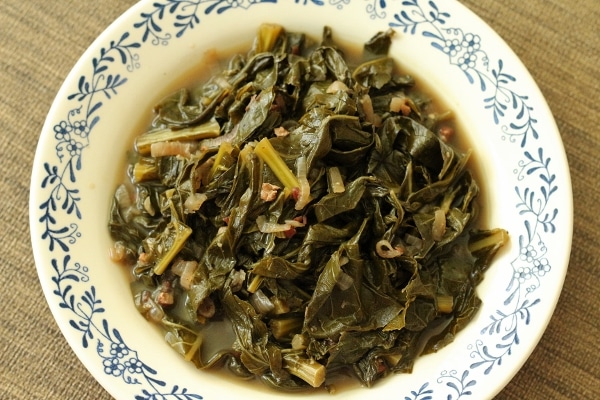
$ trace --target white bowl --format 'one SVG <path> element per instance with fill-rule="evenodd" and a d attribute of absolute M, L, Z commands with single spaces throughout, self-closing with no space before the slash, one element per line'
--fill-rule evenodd
<path fill-rule="evenodd" d="M 373 396 L 422 400 L 426 399 L 491 398 L 514 376 L 537 344 L 555 308 L 567 269 L 572 232 L 572 195 L 566 158 L 559 134 L 545 100 L 529 74 L 508 46 L 484 23 L 455 0 L 416 1 L 284 0 L 148 1 L 138 3 L 112 24 L 81 57 L 61 88 L 46 120 L 37 150 L 31 181 L 30 220 L 34 254 L 42 287 L 55 318 L 70 346 L 96 379 L 117 399 L 175 398 L 191 399 L 239 396 L 249 398 L 280 398 L 281 394 L 216 374 L 199 371 L 174 352 L 133 306 L 126 276 L 106 255 L 111 242 L 106 226 L 112 193 L 123 175 L 125 153 L 155 100 L 165 93 L 209 49 L 225 50 L 249 43 L 261 22 L 276 22 L 289 29 L 319 36 L 324 25 L 332 26 L 335 37 L 361 45 L 376 32 L 392 28 L 398 33 L 390 52 L 400 64 L 436 89 L 438 95 L 455 110 L 471 138 L 484 182 L 490 227 L 504 227 L 511 235 L 511 244 L 495 260 L 478 290 L 484 305 L 470 325 L 445 349 L 417 360 L 413 373 L 388 377 L 371 389 L 357 388 L 343 393 L 347 400 Z M 329 398 L 329 394 L 311 394 L 313 398 Z"/>

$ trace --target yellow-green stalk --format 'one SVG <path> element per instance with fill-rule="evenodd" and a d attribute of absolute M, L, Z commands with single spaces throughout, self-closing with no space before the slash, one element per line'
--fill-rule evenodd
<path fill-rule="evenodd" d="M 216 137 L 220 135 L 220 125 L 214 120 L 209 121 L 200 125 L 178 130 L 173 130 L 169 128 L 152 131 L 140 136 L 136 138 L 135 145 L 137 152 L 143 155 L 149 155 L 150 153 L 152 144 L 169 141 L 189 141 L 198 140 Z"/>
<path fill-rule="evenodd" d="M 303 324 L 303 319 L 299 317 L 289 317 L 283 318 L 272 319 L 269 324 L 271 331 L 276 340 L 292 339 L 293 335 L 300 332 L 302 328 Z"/>
<path fill-rule="evenodd" d="M 311 359 L 294 354 L 284 354 L 283 359 L 283 366 L 287 371 L 303 380 L 313 387 L 319 387 L 324 383 L 326 376 L 326 368 L 321 364 Z"/>
<path fill-rule="evenodd" d="M 284 186 L 287 193 L 291 193 L 292 190 L 299 188 L 299 183 L 296 177 L 278 153 L 273 147 L 267 138 L 263 138 L 256 146 L 254 150 L 255 154 L 264 162 L 268 165 L 276 176 Z"/>
<path fill-rule="evenodd" d="M 158 179 L 159 176 L 157 163 L 155 158 L 142 157 L 134 164 L 133 169 L 133 179 L 134 183 L 138 183 Z"/>

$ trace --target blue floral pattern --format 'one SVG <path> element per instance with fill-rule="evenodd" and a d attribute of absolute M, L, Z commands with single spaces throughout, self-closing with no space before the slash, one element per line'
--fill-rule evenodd
<path fill-rule="evenodd" d="M 525 147 L 530 136 L 536 139 L 540 136 L 535 128 L 536 121 L 533 108 L 528 103 L 528 96 L 520 94 L 514 89 L 516 78 L 506 71 L 502 59 L 497 60 L 497 66 L 491 67 L 488 53 L 482 48 L 481 37 L 475 33 L 465 31 L 461 28 L 446 26 L 451 14 L 441 10 L 434 1 L 429 1 L 426 6 L 422 6 L 418 0 L 406 0 L 401 3 L 406 7 L 400 13 L 394 14 L 390 27 L 402 29 L 404 33 L 416 34 L 420 29 L 423 36 L 433 39 L 431 45 L 445 54 L 448 58 L 449 63 L 461 69 L 471 84 L 478 84 L 483 92 L 490 93 L 484 100 L 486 109 L 491 110 L 495 124 L 502 124 L 503 136 L 513 142 L 520 141 L 521 147 Z"/>
<path fill-rule="evenodd" d="M 79 224 L 83 217 L 79 206 L 81 199 L 77 178 L 96 126 L 102 117 L 101 111 L 104 104 L 114 98 L 128 81 L 127 76 L 112 70 L 133 73 L 144 64 L 137 52 L 144 46 L 165 46 L 191 32 L 206 18 L 212 18 L 234 9 L 248 9 L 259 4 L 266 6 L 285 0 L 158 0 L 147 3 L 134 24 L 117 39 L 109 42 L 91 61 L 89 72 L 80 76 L 76 89 L 65 99 L 74 105 L 64 118 L 53 122 L 56 160 L 43 162 L 44 174 L 40 186 L 47 198 L 39 204 L 39 223 L 44 227 L 41 239 L 56 256 L 51 260 L 53 291 L 60 307 L 71 314 L 70 326 L 80 334 L 82 348 L 94 347 L 105 374 L 128 384 L 140 386 L 136 399 L 199 399 L 203 397 L 175 384 L 170 386 L 158 377 L 158 371 L 140 359 L 136 350 L 124 341 L 118 329 L 110 326 L 103 304 L 89 278 L 89 268 L 71 259 L 70 251 L 81 236 Z M 435 398 L 460 399 L 472 394 L 477 382 L 471 373 L 482 368 L 486 375 L 501 365 L 503 360 L 511 355 L 520 342 L 520 330 L 532 321 L 533 308 L 543 300 L 535 294 L 553 267 L 547 256 L 546 238 L 556 232 L 555 220 L 559 212 L 553 201 L 559 185 L 553 172 L 552 158 L 546 154 L 538 139 L 536 113 L 526 93 L 520 93 L 517 79 L 501 59 L 494 59 L 486 50 L 486 44 L 480 35 L 452 25 L 452 15 L 439 6 L 443 1 L 406 0 L 394 3 L 394 11 L 390 10 L 391 0 L 361 0 L 367 17 L 410 35 L 421 35 L 430 41 L 431 46 L 447 58 L 447 62 L 461 71 L 469 84 L 476 85 L 483 95 L 482 111 L 489 113 L 502 138 L 522 152 L 522 158 L 513 171 L 520 185 L 514 186 L 515 206 L 523 220 L 522 232 L 518 236 L 519 253 L 511 263 L 513 272 L 506 284 L 505 306 L 489 316 L 489 323 L 481 329 L 479 338 L 467 348 L 473 361 L 465 371 L 445 370 L 440 372 L 435 387 L 433 382 L 425 382 L 404 396 L 404 400 L 429 400 Z M 331 7 L 342 10 L 351 0 L 292 0 L 296 5 L 308 7 Z"/>

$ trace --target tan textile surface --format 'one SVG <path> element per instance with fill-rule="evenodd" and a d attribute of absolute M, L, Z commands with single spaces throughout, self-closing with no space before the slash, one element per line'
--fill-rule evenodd
<path fill-rule="evenodd" d="M 130 0 L 60 0 L 1 0 L 0 7 L 0 321 L 0 399 L 106 399 L 111 398 L 80 363 L 62 336 L 44 299 L 34 265 L 28 229 L 28 202 L 31 167 L 37 142 L 45 117 L 57 91 L 71 68 L 86 48 L 112 21 L 134 3 Z M 600 229 L 598 225 L 600 210 L 600 106 L 600 3 L 596 0 L 565 1 L 561 0 L 462 0 L 466 4 L 499 33 L 523 61 L 544 93 L 561 132 L 570 164 L 573 183 L 575 212 L 573 245 L 570 265 L 563 292 L 555 313 L 540 343 L 522 369 L 497 398 L 502 399 L 600 399 L 600 296 Z"/>

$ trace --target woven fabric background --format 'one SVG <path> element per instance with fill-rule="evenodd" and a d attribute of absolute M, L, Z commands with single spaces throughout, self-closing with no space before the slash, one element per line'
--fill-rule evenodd
<path fill-rule="evenodd" d="M 30 173 L 37 142 L 46 114 L 63 80 L 85 49 L 112 21 L 134 3 L 130 0 L 67 0 L 57 1 L 35 0 L 2 0 L 0 7 L 0 399 L 110 399 L 109 395 L 91 376 L 71 351 L 53 319 L 42 293 L 33 260 L 28 227 L 28 208 Z M 525 64 L 542 90 L 555 117 L 563 139 L 571 169 L 575 210 L 573 246 L 569 270 L 558 306 L 545 334 L 524 367 L 496 398 L 542 400 L 600 399 L 600 296 L 600 229 L 598 224 L 600 211 L 600 53 L 600 3 L 596 0 L 566 1 L 562 0 L 461 0 L 504 38 Z"/>

